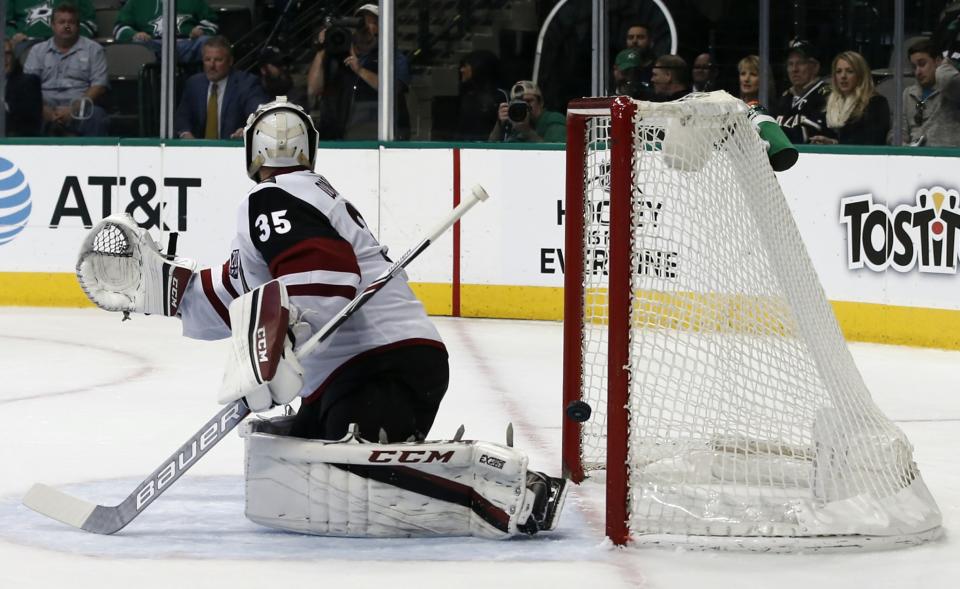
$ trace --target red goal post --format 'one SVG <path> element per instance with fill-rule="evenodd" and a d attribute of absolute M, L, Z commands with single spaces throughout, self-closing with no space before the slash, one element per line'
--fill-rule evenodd
<path fill-rule="evenodd" d="M 584 264 L 584 162 L 587 157 L 586 128 L 590 120 L 600 116 L 610 116 L 610 250 L 629 251 L 633 119 L 637 105 L 629 99 L 589 98 L 571 101 L 568 106 L 566 155 L 567 159 L 565 231 L 564 326 L 564 359 L 563 386 L 564 408 L 581 399 L 582 374 L 580 369 L 582 349 L 579 345 L 583 324 L 584 285 L 580 272 Z M 625 506 L 628 494 L 627 483 L 626 434 L 628 426 L 628 412 L 610 411 L 610 407 L 627 405 L 628 388 L 626 367 L 628 350 L 630 269 L 628 256 L 614 256 L 609 259 L 609 277 L 610 289 L 607 433 L 608 439 L 625 441 L 609 448 L 607 458 L 607 535 L 617 544 L 624 544 L 628 537 L 627 519 L 620 506 Z M 565 417 L 563 421 L 563 473 L 576 483 L 584 481 L 585 473 L 579 449 L 583 425 Z"/>

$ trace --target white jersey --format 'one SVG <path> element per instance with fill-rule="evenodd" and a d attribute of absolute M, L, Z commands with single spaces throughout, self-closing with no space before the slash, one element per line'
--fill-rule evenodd
<path fill-rule="evenodd" d="M 239 208 L 237 232 L 228 261 L 220 267 L 203 269 L 190 280 L 180 308 L 184 335 L 200 339 L 219 339 L 231 336 L 228 306 L 236 297 L 276 278 L 285 284 L 292 303 L 298 307 L 315 332 L 392 264 L 385 251 L 368 229 L 358 211 L 321 176 L 307 170 L 274 176 L 254 187 Z M 331 336 L 328 348 L 301 360 L 305 371 L 302 397 L 319 396 L 335 371 L 357 357 L 400 346 L 424 344 L 443 348 L 442 339 L 409 287 L 405 272 L 399 273 Z"/>

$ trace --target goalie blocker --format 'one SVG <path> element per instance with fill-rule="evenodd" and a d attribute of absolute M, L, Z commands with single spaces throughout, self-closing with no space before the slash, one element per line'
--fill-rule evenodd
<path fill-rule="evenodd" d="M 229 309 L 232 329 L 231 352 L 228 357 L 218 400 L 223 404 L 242 398 L 252 412 L 264 411 L 275 405 L 288 404 L 296 398 L 303 384 L 303 368 L 293 352 L 293 342 L 289 334 L 297 331 L 296 309 L 291 317 L 291 306 L 285 285 L 276 279 L 235 299 Z"/>
<path fill-rule="evenodd" d="M 567 490 L 566 481 L 527 470 L 527 456 L 512 447 L 477 441 L 446 441 L 379 444 L 363 442 L 352 432 L 337 442 L 304 439 L 288 436 L 294 418 L 285 416 L 266 420 L 249 421 L 240 426 L 246 449 L 246 517 L 259 524 L 284 530 L 328 536 L 365 537 L 407 537 L 474 536 L 497 539 L 555 529 Z"/>

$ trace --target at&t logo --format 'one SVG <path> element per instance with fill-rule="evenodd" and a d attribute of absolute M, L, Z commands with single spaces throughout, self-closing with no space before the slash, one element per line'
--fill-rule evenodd
<path fill-rule="evenodd" d="M 22 172 L 11 161 L 0 157 L 0 245 L 7 243 L 15 238 L 25 227 L 32 209 L 30 188 Z"/>
<path fill-rule="evenodd" d="M 848 268 L 855 269 L 866 267 L 875 271 L 884 271 L 888 266 L 899 272 L 908 272 L 916 266 L 920 273 L 956 274 L 958 258 L 958 239 L 960 232 L 960 193 L 956 190 L 937 186 L 918 190 L 915 197 L 916 204 L 901 204 L 891 212 L 886 205 L 873 203 L 871 193 L 841 199 L 840 221 L 847 226 L 847 244 Z"/>

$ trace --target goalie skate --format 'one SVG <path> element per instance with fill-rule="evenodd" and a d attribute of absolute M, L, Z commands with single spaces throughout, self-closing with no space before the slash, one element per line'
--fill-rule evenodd
<path fill-rule="evenodd" d="M 536 495 L 531 516 L 524 525 L 519 527 L 522 532 L 532 535 L 540 531 L 552 531 L 557 527 L 568 489 L 568 481 L 563 478 L 554 478 L 538 472 L 531 471 L 527 472 L 527 488 Z"/>

